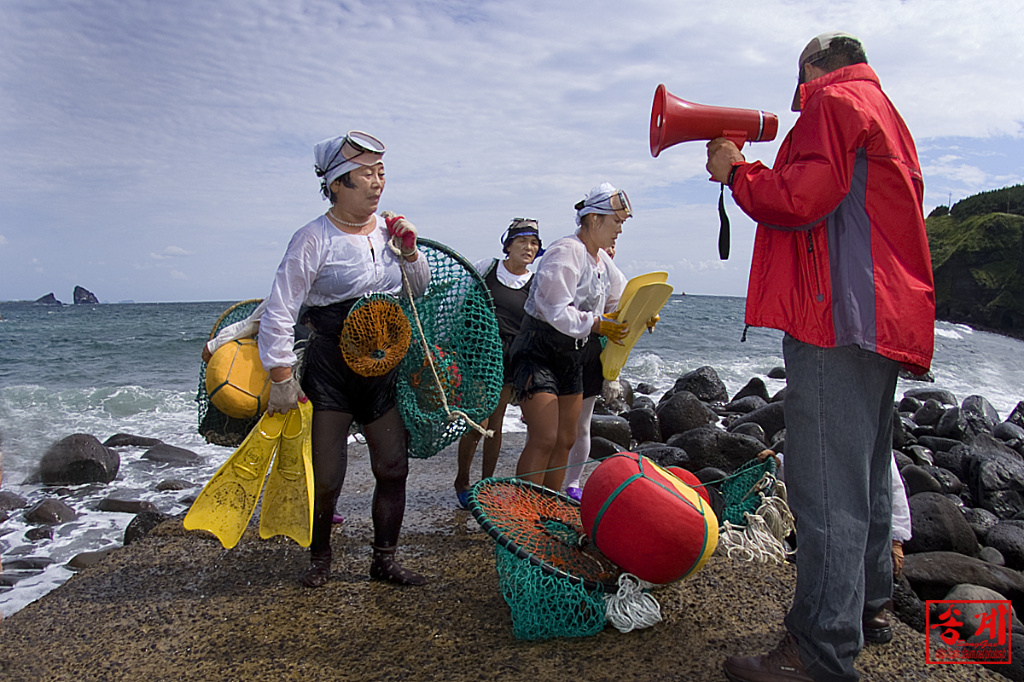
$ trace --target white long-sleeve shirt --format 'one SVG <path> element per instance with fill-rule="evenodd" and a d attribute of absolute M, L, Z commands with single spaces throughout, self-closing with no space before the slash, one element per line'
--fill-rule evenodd
<path fill-rule="evenodd" d="M 293 351 L 294 329 L 301 306 L 319 307 L 375 293 L 401 294 L 403 286 L 400 259 L 387 245 L 388 235 L 384 220 L 376 215 L 376 228 L 369 235 L 354 235 L 343 232 L 333 225 L 325 214 L 297 230 L 289 243 L 278 269 L 260 322 L 258 342 L 261 361 L 266 370 L 293 365 L 297 361 Z M 419 296 L 426 290 L 430 275 L 426 258 L 421 255 L 416 261 L 404 264 L 414 296 Z"/>
<path fill-rule="evenodd" d="M 627 280 L 604 250 L 599 250 L 596 259 L 589 254 L 579 236 L 571 235 L 557 240 L 547 249 L 539 266 L 524 309 L 526 313 L 549 324 L 562 333 L 578 339 L 586 338 L 591 332 L 594 321 L 603 314 L 615 310 Z"/>

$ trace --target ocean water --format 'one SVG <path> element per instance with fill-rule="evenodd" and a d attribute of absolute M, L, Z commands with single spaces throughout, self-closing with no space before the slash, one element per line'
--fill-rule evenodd
<path fill-rule="evenodd" d="M 63 565 L 78 553 L 118 546 L 133 515 L 93 511 L 96 504 L 107 497 L 148 500 L 169 515 L 187 511 L 180 499 L 197 491 L 157 492 L 158 481 L 177 477 L 203 485 L 230 454 L 232 449 L 207 444 L 197 432 L 196 392 L 202 347 L 216 318 L 233 302 L 116 304 L 56 307 L 0 303 L 0 449 L 4 474 L 0 489 L 21 495 L 30 505 L 58 493 L 26 482 L 49 445 L 72 433 L 90 433 L 102 441 L 117 432 L 153 437 L 200 454 L 204 463 L 184 468 L 142 461 L 143 448 L 119 448 L 121 469 L 112 484 L 64 487 L 58 496 L 80 513 L 78 520 L 55 527 L 52 540 L 31 541 L 24 538 L 29 526 L 18 509 L 0 527 L 0 558 L 6 570 L 0 578 L 0 613 L 9 615 L 56 587 L 73 574 Z M 655 333 L 641 337 L 621 376 L 635 384 L 645 382 L 655 386 L 654 399 L 670 387 L 679 375 L 702 366 L 714 367 L 732 395 L 756 375 L 764 379 L 773 394 L 785 382 L 766 378 L 767 371 L 782 364 L 780 331 L 750 328 L 743 343 L 743 298 L 674 295 L 665 307 Z M 935 385 L 950 390 L 960 400 L 974 393 L 986 397 L 1004 419 L 1024 395 L 1024 342 L 939 321 L 936 326 Z M 507 431 L 524 430 L 514 406 L 504 424 Z M 19 559 L 51 561 L 43 570 L 19 568 Z M 916 383 L 900 380 L 897 397 Z"/>

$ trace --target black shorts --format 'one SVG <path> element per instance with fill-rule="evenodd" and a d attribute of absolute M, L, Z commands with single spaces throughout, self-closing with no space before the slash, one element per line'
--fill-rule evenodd
<path fill-rule="evenodd" d="M 579 394 L 583 392 L 582 350 L 586 341 L 567 336 L 546 323 L 527 315 L 511 349 L 512 363 L 512 382 L 517 400 L 522 400 L 538 392 L 552 393 L 557 396 Z"/>
<path fill-rule="evenodd" d="M 503 384 L 508 384 L 512 383 L 512 371 L 511 350 L 515 337 L 513 336 L 501 336 L 503 368 Z"/>
<path fill-rule="evenodd" d="M 583 387 L 582 394 L 584 399 L 590 397 L 600 395 L 603 387 L 603 370 L 600 358 L 602 350 L 601 335 L 592 332 L 582 352 L 582 367 Z"/>
<path fill-rule="evenodd" d="M 363 376 L 352 370 L 343 358 L 339 344 L 341 325 L 355 301 L 347 301 L 320 308 L 310 308 L 303 320 L 315 330 L 308 340 L 303 357 L 302 388 L 307 397 L 313 402 L 314 410 L 338 411 L 353 415 L 354 420 L 362 425 L 372 423 L 396 406 L 397 367 L 382 376 L 372 377 Z"/>

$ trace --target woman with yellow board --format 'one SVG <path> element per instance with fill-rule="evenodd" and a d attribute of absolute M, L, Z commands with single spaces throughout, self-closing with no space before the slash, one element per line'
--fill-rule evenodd
<path fill-rule="evenodd" d="M 607 317 L 606 313 L 615 309 L 627 280 L 604 249 L 613 247 L 625 221 L 633 214 L 626 193 L 607 182 L 592 189 L 575 207 L 578 231 L 555 242 L 547 251 L 539 267 L 524 308 L 526 315 L 512 348 L 512 384 L 527 426 L 527 440 L 517 466 L 516 476 L 560 491 L 570 448 L 574 444 L 583 391 L 583 351 L 592 332 L 607 336 L 612 343 L 618 343 L 628 332 L 627 326 Z"/>

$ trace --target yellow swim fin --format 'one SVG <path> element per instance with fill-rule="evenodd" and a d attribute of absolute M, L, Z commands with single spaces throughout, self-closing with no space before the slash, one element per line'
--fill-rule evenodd
<path fill-rule="evenodd" d="M 278 451 L 268 477 L 262 503 L 259 526 L 260 537 L 265 539 L 278 535 L 286 535 L 303 547 L 311 545 L 314 489 L 311 440 L 312 402 L 306 401 L 287 414 Z"/>
<path fill-rule="evenodd" d="M 184 527 L 190 530 L 199 529 L 206 530 L 216 535 L 224 547 L 229 549 L 235 546 L 246 529 L 254 511 L 275 451 L 279 443 L 286 416 L 281 414 L 270 416 L 265 414 L 238 448 L 219 469 L 205 486 L 193 503 L 183 522 Z"/>

